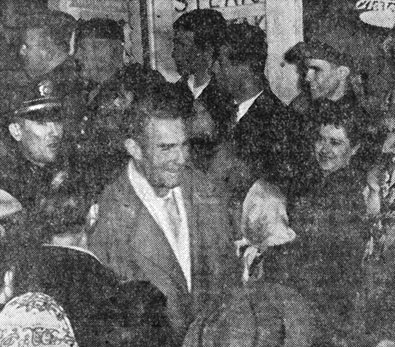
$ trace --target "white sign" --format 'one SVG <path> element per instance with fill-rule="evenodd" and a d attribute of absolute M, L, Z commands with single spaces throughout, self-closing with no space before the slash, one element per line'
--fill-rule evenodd
<path fill-rule="evenodd" d="M 358 0 L 355 6 L 356 10 L 362 12 L 358 15 L 362 21 L 368 24 L 380 27 L 389 28 L 394 27 L 395 23 L 395 0 Z"/>

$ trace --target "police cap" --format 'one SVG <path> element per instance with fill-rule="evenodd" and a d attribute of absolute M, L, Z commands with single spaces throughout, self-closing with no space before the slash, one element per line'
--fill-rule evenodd
<path fill-rule="evenodd" d="M 124 20 L 116 21 L 112 19 L 104 18 L 93 18 L 89 20 L 81 20 L 81 19 L 77 22 L 76 35 L 76 42 L 79 42 L 85 38 L 90 37 L 100 39 L 118 40 L 124 43 L 124 30 L 123 32 Z"/>
<path fill-rule="evenodd" d="M 54 81 L 49 78 L 45 78 L 37 82 L 34 82 L 26 86 L 20 88 L 13 92 L 11 104 L 11 110 L 7 115 L 8 121 L 12 121 L 16 118 L 24 118 L 35 121 L 61 121 L 70 117 L 73 113 L 71 110 L 71 99 L 68 98 Z"/>

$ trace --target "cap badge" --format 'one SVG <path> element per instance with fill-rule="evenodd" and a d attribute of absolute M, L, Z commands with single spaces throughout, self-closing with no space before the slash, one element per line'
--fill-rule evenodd
<path fill-rule="evenodd" d="M 48 80 L 41 81 L 38 85 L 39 92 L 41 97 L 50 97 L 53 93 L 53 91 L 54 87 L 52 82 Z"/>

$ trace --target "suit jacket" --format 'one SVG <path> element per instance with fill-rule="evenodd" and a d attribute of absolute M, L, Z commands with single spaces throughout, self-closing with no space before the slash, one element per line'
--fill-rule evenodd
<path fill-rule="evenodd" d="M 222 142 L 226 138 L 229 133 L 230 127 L 230 117 L 234 111 L 234 107 L 232 102 L 233 98 L 219 87 L 214 75 L 213 75 L 209 83 L 196 100 L 206 110 L 210 117 L 214 128 L 214 132 L 215 136 L 205 136 L 201 134 L 200 136 L 192 136 L 191 141 L 191 157 L 195 167 L 205 172 L 209 169 L 211 161 L 216 153 L 216 145 Z M 195 99 L 188 86 L 187 78 L 181 78 L 178 82 L 174 84 L 174 88 L 182 103 L 185 114 L 192 114 L 191 118 L 199 124 L 205 124 L 204 120 L 199 118 L 201 115 L 194 108 Z"/>
<path fill-rule="evenodd" d="M 218 83 L 214 75 L 213 75 L 207 87 L 202 92 L 197 99 L 202 102 L 202 103 L 214 121 L 218 135 L 220 140 L 223 140 L 227 135 L 229 131 L 228 126 L 231 118 L 231 114 L 234 110 L 234 105 L 232 104 L 233 98 L 226 91 L 219 87 Z M 183 103 L 191 108 L 193 104 L 194 97 L 188 86 L 187 79 L 181 78 L 175 85 L 175 89 L 179 94 Z"/>
<path fill-rule="evenodd" d="M 130 182 L 126 171 L 112 184 L 105 189 L 99 201 L 99 217 L 98 222 L 89 242 L 91 250 L 106 264 L 126 279 L 151 281 L 167 298 L 167 314 L 180 342 L 189 324 L 203 305 L 207 306 L 212 300 L 218 299 L 226 286 L 224 282 L 232 282 L 233 267 L 237 264 L 232 243 L 232 230 L 220 190 L 200 173 L 187 169 L 181 187 L 187 214 L 190 237 L 192 288 L 188 293 L 187 283 L 180 266 L 164 233 L 136 194 Z"/>
<path fill-rule="evenodd" d="M 236 154 L 239 158 L 247 162 L 255 174 L 255 178 L 260 178 L 264 173 L 269 180 L 273 179 L 277 182 L 276 178 L 280 179 L 289 176 L 289 161 L 292 156 L 290 152 L 292 145 L 294 135 L 292 129 L 292 115 L 290 111 L 271 91 L 268 86 L 263 92 L 255 101 L 246 113 L 234 127 L 232 131 L 232 135 Z"/>

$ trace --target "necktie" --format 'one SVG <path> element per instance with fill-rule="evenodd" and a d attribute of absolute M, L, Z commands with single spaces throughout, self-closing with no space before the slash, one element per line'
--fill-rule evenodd
<path fill-rule="evenodd" d="M 178 243 L 181 229 L 181 220 L 176 202 L 173 192 L 167 197 L 165 199 L 165 207 L 167 211 L 169 219 L 177 245 L 178 247 Z"/>

